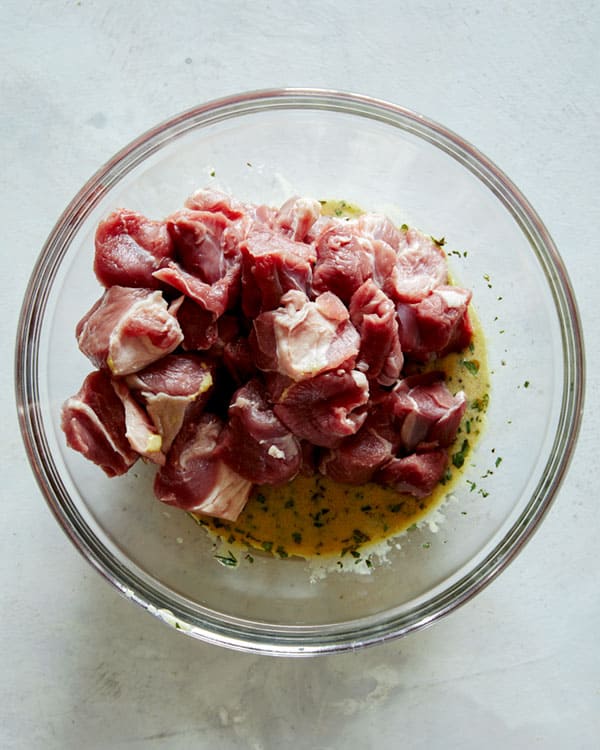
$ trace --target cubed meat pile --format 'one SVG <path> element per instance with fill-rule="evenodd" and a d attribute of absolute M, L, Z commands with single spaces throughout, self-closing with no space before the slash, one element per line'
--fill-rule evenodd
<path fill-rule="evenodd" d="M 129 210 L 117 210 L 100 223 L 96 233 L 94 271 L 105 292 L 75 328 L 79 347 L 96 368 L 62 408 L 62 425 L 69 445 L 113 476 L 125 473 L 141 457 L 158 465 L 154 488 L 160 501 L 191 511 L 235 521 L 255 484 L 287 483 L 299 473 L 320 472 L 340 482 L 359 484 L 374 481 L 421 498 L 431 493 L 446 471 L 448 452 L 467 404 L 464 393 L 450 394 L 441 372 L 407 375 L 410 364 L 427 362 L 468 345 L 473 335 L 468 313 L 471 292 L 448 284 L 446 256 L 438 242 L 412 228 L 397 228 L 384 215 L 370 214 L 349 218 L 322 215 L 319 201 L 292 197 L 279 209 L 242 203 L 215 190 L 199 190 L 187 200 L 183 209 L 159 222 Z"/>

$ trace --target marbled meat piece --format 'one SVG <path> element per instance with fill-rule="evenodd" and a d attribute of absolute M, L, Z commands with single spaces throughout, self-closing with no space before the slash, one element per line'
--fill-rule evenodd
<path fill-rule="evenodd" d="M 323 451 L 319 467 L 321 473 L 338 482 L 358 485 L 370 482 L 378 469 L 394 457 L 393 445 L 368 424 L 368 419 L 356 434 L 342 440 L 338 446 Z"/>
<path fill-rule="evenodd" d="M 177 319 L 183 335 L 182 348 L 189 351 L 210 349 L 218 339 L 218 319 L 214 313 L 206 310 L 191 299 L 185 297 L 177 312 Z"/>
<path fill-rule="evenodd" d="M 396 261 L 391 273 L 384 285 L 384 290 L 395 302 L 418 302 L 427 296 L 437 287 L 447 284 L 448 274 L 446 256 L 442 248 L 429 236 L 424 234 L 413 228 L 409 228 L 405 231 L 396 257 Z"/>
<path fill-rule="evenodd" d="M 233 220 L 243 217 L 248 210 L 246 206 L 228 194 L 218 190 L 210 188 L 205 188 L 195 191 L 185 202 L 185 207 L 195 211 L 204 211 L 223 214 L 228 218 Z"/>
<path fill-rule="evenodd" d="M 175 249 L 175 255 L 184 270 L 194 275 L 207 284 L 211 284 L 222 278 L 226 271 L 226 265 L 227 259 L 223 250 L 223 233 L 230 223 L 229 219 L 221 212 L 197 211 L 183 209 L 170 216 L 167 220 L 167 227 Z"/>
<path fill-rule="evenodd" d="M 356 219 L 346 221 L 333 218 L 323 224 L 321 230 L 315 238 L 317 258 L 313 276 L 313 287 L 317 292 L 328 290 L 337 294 L 347 304 L 355 291 L 368 279 L 372 278 L 376 285 L 383 288 L 394 271 L 397 258 L 397 248 L 401 237 L 388 220 L 377 214 L 366 214 Z"/>
<path fill-rule="evenodd" d="M 359 352 L 360 336 L 350 321 L 347 307 L 332 292 L 326 292 L 311 301 L 300 291 L 289 291 L 281 299 L 282 306 L 275 310 L 263 313 L 255 319 L 251 340 L 254 347 L 257 366 L 264 371 L 274 371 L 296 380 L 311 378 L 322 372 L 334 369 L 342 365 L 351 366 Z"/>
<path fill-rule="evenodd" d="M 316 293 L 332 292 L 344 302 L 348 304 L 352 295 L 373 273 L 372 255 L 368 250 L 362 247 L 357 235 L 348 227 L 336 223 L 318 237 L 316 244 L 317 252 L 317 258 L 313 273 L 313 288 Z"/>
<path fill-rule="evenodd" d="M 238 474 L 223 461 L 219 447 L 219 440 L 224 424 L 216 415 L 205 413 L 196 421 L 188 421 L 177 436 L 168 454 L 166 463 L 157 473 L 154 484 L 154 492 L 160 501 L 188 511 L 196 512 L 232 521 L 237 519 L 248 499 L 253 484 Z"/>
<path fill-rule="evenodd" d="M 284 234 L 288 236 L 293 240 L 300 242 L 304 242 L 312 228 L 319 219 L 321 215 L 321 206 L 319 202 L 310 198 L 294 196 L 286 201 L 279 210 L 274 220 L 274 226 Z"/>
<path fill-rule="evenodd" d="M 468 346 L 471 341 L 473 331 L 468 311 L 471 295 L 470 291 L 459 287 L 443 285 L 438 287 L 418 303 L 397 303 L 396 312 L 399 328 L 399 337 L 403 352 L 415 360 L 424 362 L 434 357 L 441 356 L 454 351 L 460 351 Z"/>
<path fill-rule="evenodd" d="M 276 415 L 298 438 L 308 441 L 318 446 L 332 447 L 338 444 L 342 438 L 355 434 L 364 422 L 367 415 L 366 407 L 369 395 L 368 382 L 364 374 L 356 370 L 340 370 L 323 373 L 312 378 L 293 383 L 281 393 L 273 408 Z"/>
<path fill-rule="evenodd" d="M 126 436 L 126 423 L 124 406 L 113 388 L 111 377 L 104 371 L 94 371 L 86 377 L 78 393 L 66 400 L 62 407 L 61 416 L 61 426 L 69 446 L 102 469 L 108 477 L 125 474 L 138 458 L 138 454 L 131 446 Z"/>
<path fill-rule="evenodd" d="M 241 259 L 239 255 L 233 254 L 229 256 L 223 255 L 222 275 L 213 282 L 203 281 L 197 274 L 188 272 L 180 263 L 171 260 L 153 274 L 155 278 L 174 288 L 209 312 L 214 314 L 215 320 L 236 304 L 240 289 L 241 267 Z"/>
<path fill-rule="evenodd" d="M 315 259 L 313 246 L 294 241 L 284 235 L 265 228 L 252 230 L 240 244 L 242 256 L 242 309 L 247 318 L 254 318 L 261 312 L 279 307 L 282 296 L 291 289 L 307 295 L 310 293 L 312 277 L 312 263 Z"/>
<path fill-rule="evenodd" d="M 183 336 L 176 318 L 171 312 L 160 291 L 111 286 L 77 325 L 76 334 L 79 347 L 98 369 L 108 369 L 114 376 L 122 376 L 139 370 L 174 350 L 182 341 Z"/>
<path fill-rule="evenodd" d="M 403 356 L 398 333 L 398 325 L 394 303 L 388 298 L 372 279 L 368 279 L 358 288 L 351 298 L 349 307 L 350 319 L 360 335 L 360 347 L 355 367 L 366 374 L 369 380 L 375 380 L 385 386 L 393 385 L 399 378 L 403 365 Z"/>
<path fill-rule="evenodd" d="M 412 453 L 406 456 L 393 459 L 385 464 L 375 475 L 375 481 L 384 485 L 391 487 L 400 493 L 408 493 L 417 498 L 424 498 L 431 494 L 443 477 L 448 463 L 448 452 L 442 448 L 430 451 Z"/>
<path fill-rule="evenodd" d="M 461 390 L 455 395 L 451 394 L 444 381 L 441 373 L 434 372 L 405 379 L 390 393 L 386 403 L 389 413 L 393 415 L 396 424 L 402 450 L 407 453 L 425 447 L 448 447 L 454 439 L 466 407 L 466 396 Z"/>
<path fill-rule="evenodd" d="M 158 288 L 161 284 L 152 274 L 160 267 L 161 263 L 173 257 L 174 248 L 165 222 L 153 221 L 134 211 L 120 209 L 115 211 L 99 223 L 95 236 L 94 271 L 99 282 L 106 288 L 114 285 L 143 288 Z"/>
<path fill-rule="evenodd" d="M 291 480 L 299 471 L 302 461 L 302 453 L 299 441 L 277 417 L 267 399 L 264 387 L 258 379 L 252 379 L 234 393 L 228 412 L 228 419 L 221 438 L 223 459 L 228 466 L 247 479 L 258 484 L 278 484 Z"/>
<path fill-rule="evenodd" d="M 359 234 L 362 238 L 383 242 L 396 252 L 398 252 L 403 243 L 403 236 L 400 231 L 389 218 L 382 214 L 372 213 L 366 213 L 361 215 L 354 220 Z"/>
<path fill-rule="evenodd" d="M 137 373 L 128 376 L 125 380 L 129 389 L 136 392 L 143 403 L 148 416 L 161 438 L 163 453 L 168 452 L 185 419 L 195 418 L 201 414 L 213 389 L 215 369 L 214 363 L 200 356 L 191 354 L 170 354 Z"/>

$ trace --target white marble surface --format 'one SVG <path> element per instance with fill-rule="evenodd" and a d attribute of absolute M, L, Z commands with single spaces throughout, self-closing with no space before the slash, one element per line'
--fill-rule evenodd
<path fill-rule="evenodd" d="M 596 748 L 600 746 L 600 599 L 598 548 L 597 437 L 600 341 L 598 305 L 599 147 L 600 5 L 592 0 L 503 2 L 384 2 L 371 4 L 323 0 L 207 3 L 3 0 L 0 10 L 0 181 L 4 290 L 0 298 L 0 328 L 5 355 L 1 373 L 1 530 L 0 747 L 8 749 L 126 748 L 211 749 L 449 748 Z M 530 199 L 550 229 L 567 264 L 580 305 L 587 340 L 588 384 L 586 414 L 577 453 L 552 511 L 530 544 L 504 574 L 473 601 L 430 630 L 363 652 L 313 660 L 282 660 L 236 653 L 195 642 L 168 629 L 120 597 L 79 556 L 53 520 L 30 473 L 18 431 L 13 395 L 12 356 L 17 316 L 30 269 L 48 232 L 77 189 L 113 152 L 154 123 L 205 100 L 248 89 L 295 85 L 349 89 L 388 99 L 420 111 L 462 134 L 502 167 Z"/>

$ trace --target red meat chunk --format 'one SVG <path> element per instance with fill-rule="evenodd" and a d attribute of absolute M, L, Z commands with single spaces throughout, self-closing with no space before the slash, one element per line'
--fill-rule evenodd
<path fill-rule="evenodd" d="M 448 277 L 446 257 L 443 249 L 428 236 L 412 228 L 404 232 L 397 256 L 395 265 L 391 274 L 384 284 L 384 289 L 389 296 L 397 302 L 417 302 L 427 296 L 436 288 L 447 283 Z"/>
<path fill-rule="evenodd" d="M 77 325 L 76 332 L 79 348 L 97 368 L 108 369 L 114 376 L 122 376 L 139 370 L 174 350 L 182 341 L 183 336 L 176 318 L 169 308 L 160 291 L 111 286 Z"/>
<path fill-rule="evenodd" d="M 256 362 L 259 368 L 266 371 L 274 371 L 296 380 L 310 378 L 322 372 L 353 363 L 359 350 L 360 336 L 350 321 L 348 310 L 335 295 L 329 292 L 321 294 L 312 302 L 300 291 L 290 291 L 281 298 L 282 306 L 276 310 L 263 313 L 256 318 L 251 341 L 255 351 Z"/>
<path fill-rule="evenodd" d="M 186 419 L 196 418 L 201 414 L 213 388 L 215 369 L 214 364 L 199 356 L 190 354 L 171 354 L 137 373 L 127 376 L 126 381 L 128 388 L 136 392 L 161 439 L 163 452 L 167 453 Z"/>
<path fill-rule="evenodd" d="M 448 453 L 444 448 L 421 453 L 413 453 L 407 456 L 393 459 L 387 463 L 375 475 L 376 481 L 393 488 L 400 493 L 408 493 L 417 498 L 424 498 L 431 494 L 443 477 L 448 463 Z"/>
<path fill-rule="evenodd" d="M 133 211 L 119 209 L 100 222 L 95 237 L 94 271 L 100 283 L 107 288 L 115 285 L 131 287 L 158 288 L 160 283 L 152 275 L 164 261 L 172 257 L 174 248 L 165 223 L 151 220 Z"/>
<path fill-rule="evenodd" d="M 403 357 L 398 334 L 398 326 L 394 304 L 370 278 L 358 288 L 351 298 L 349 308 L 351 320 L 360 335 L 360 347 L 357 359 L 356 367 L 367 375 L 369 380 L 377 380 L 380 384 L 388 386 L 393 384 L 398 380 L 403 364 Z"/>
<path fill-rule="evenodd" d="M 240 475 L 257 484 L 278 484 L 291 480 L 299 471 L 302 461 L 302 454 L 299 442 L 275 415 L 267 400 L 264 387 L 258 380 L 254 379 L 235 392 L 229 407 L 227 424 L 222 435 L 222 450 L 223 460 Z"/>
<path fill-rule="evenodd" d="M 106 372 L 96 371 L 87 376 L 77 394 L 66 400 L 61 410 L 61 425 L 69 446 L 97 465 L 110 477 L 125 474 L 138 458 L 138 454 L 131 446 L 126 436 L 125 410 L 113 387 L 111 378 Z"/>
<path fill-rule="evenodd" d="M 287 292 L 293 289 L 308 295 L 312 277 L 311 260 L 315 260 L 310 246 L 292 240 L 283 235 L 263 228 L 252 231 L 240 245 L 243 258 L 242 285 L 242 308 L 245 315 L 251 319 L 263 311 L 271 310 L 279 306 L 281 298 Z"/>
<path fill-rule="evenodd" d="M 427 297 L 416 303 L 398 303 L 397 308 L 397 318 L 399 326 L 399 337 L 403 352 L 417 361 L 426 361 L 435 356 L 442 356 L 453 351 L 460 351 L 468 346 L 472 338 L 472 327 L 467 310 L 471 299 L 471 292 L 462 288 L 444 285 L 433 290 Z"/>
<path fill-rule="evenodd" d="M 339 443 L 341 439 L 357 432 L 365 420 L 369 392 L 367 378 L 359 371 L 337 370 L 320 374 L 313 378 L 294 383 L 284 390 L 274 407 L 275 414 L 297 437 L 308 441 L 318 446 L 332 447 Z"/>
<path fill-rule="evenodd" d="M 154 487 L 155 494 L 162 502 L 190 511 L 198 512 L 232 521 L 236 520 L 246 503 L 253 484 L 236 473 L 222 459 L 219 448 L 219 440 L 224 424 L 215 415 L 205 413 L 196 421 L 189 421 L 179 433 L 168 454 L 166 463 L 158 472 L 155 478 Z"/>

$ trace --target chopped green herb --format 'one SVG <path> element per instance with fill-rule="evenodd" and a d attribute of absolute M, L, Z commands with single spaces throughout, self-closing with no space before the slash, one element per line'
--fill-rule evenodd
<path fill-rule="evenodd" d="M 409 227 L 406 223 L 403 223 L 400 228 L 401 228 L 401 230 L 405 232 L 408 231 Z"/>
<path fill-rule="evenodd" d="M 235 567 L 238 565 L 238 561 L 231 551 L 230 549 L 227 555 L 214 555 L 215 559 L 221 564 L 228 567 Z"/>
<path fill-rule="evenodd" d="M 524 385 L 524 388 L 528 388 L 530 384 L 530 382 L 526 380 L 523 385 Z"/>
<path fill-rule="evenodd" d="M 370 541 L 370 537 L 361 531 L 357 529 L 355 529 L 352 534 L 353 541 L 357 544 L 361 544 L 365 542 Z"/>
<path fill-rule="evenodd" d="M 209 174 L 210 174 L 211 177 L 215 177 L 216 175 L 216 171 L 213 167 L 213 169 L 211 169 Z"/>
<path fill-rule="evenodd" d="M 466 480 L 468 485 L 470 486 L 470 492 L 473 492 L 476 488 L 476 484 L 474 481 L 470 480 Z"/>
<path fill-rule="evenodd" d="M 452 479 L 452 474 L 449 468 L 447 468 L 445 472 L 440 481 L 440 484 L 444 485 Z"/>
<path fill-rule="evenodd" d="M 464 465 L 465 459 L 469 449 L 469 442 L 466 438 L 462 444 L 461 449 L 457 452 L 453 454 L 452 459 L 452 463 L 456 468 L 460 468 Z"/>
<path fill-rule="evenodd" d="M 441 237 L 440 239 L 436 239 L 435 237 L 431 236 L 432 241 L 437 245 L 440 247 L 444 246 L 446 242 L 445 237 Z"/>
<path fill-rule="evenodd" d="M 478 360 L 472 359 L 474 360 L 461 360 L 461 364 L 473 375 L 475 375 L 479 372 L 480 364 Z"/>
<path fill-rule="evenodd" d="M 479 412 L 484 412 L 487 410 L 489 403 L 489 396 L 486 392 L 480 399 L 475 399 L 472 403 L 472 408 Z"/>
<path fill-rule="evenodd" d="M 496 469 L 500 465 L 502 461 L 502 457 L 497 457 L 495 463 Z"/>
<path fill-rule="evenodd" d="M 293 534 L 291 535 L 293 540 L 296 544 L 300 544 L 302 541 L 302 535 L 300 532 L 296 531 L 291 533 Z"/>
<path fill-rule="evenodd" d="M 430 542 L 426 542 L 422 544 L 422 547 L 425 549 L 429 549 L 431 547 L 431 543 Z"/>
<path fill-rule="evenodd" d="M 284 559 L 288 557 L 288 553 L 282 545 L 278 545 L 276 552 L 279 557 Z"/>
<path fill-rule="evenodd" d="M 267 552 L 271 552 L 273 547 L 273 542 L 269 541 L 264 541 L 261 546 L 263 550 Z"/>

